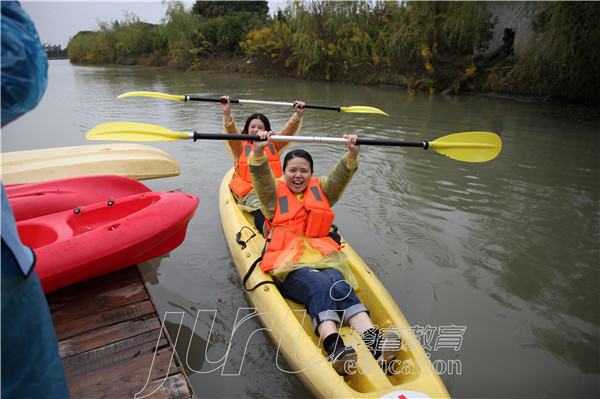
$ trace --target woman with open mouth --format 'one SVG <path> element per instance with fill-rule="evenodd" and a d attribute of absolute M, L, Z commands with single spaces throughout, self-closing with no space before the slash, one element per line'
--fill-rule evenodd
<path fill-rule="evenodd" d="M 306 306 L 316 334 L 321 337 L 323 345 L 334 368 L 341 376 L 348 373 L 347 363 L 357 360 L 356 352 L 352 346 L 346 346 L 337 329 L 343 322 L 357 331 L 384 371 L 387 363 L 395 358 L 401 347 L 401 340 L 396 333 L 382 334 L 371 321 L 367 307 L 361 302 L 354 292 L 358 285 L 351 271 L 346 257 L 340 252 L 341 246 L 339 236 L 331 231 L 334 214 L 330 207 L 338 201 L 357 169 L 360 146 L 356 144 L 357 135 L 344 135 L 348 151 L 327 177 L 313 177 L 313 160 L 309 153 L 303 150 L 293 150 L 286 154 L 283 165 L 283 176 L 277 179 L 269 164 L 265 150 L 271 143 L 272 131 L 259 131 L 258 135 L 267 140 L 255 142 L 248 160 L 249 169 L 258 201 L 265 217 L 268 233 L 263 257 L 260 265 L 263 272 L 270 272 L 285 297 Z"/>

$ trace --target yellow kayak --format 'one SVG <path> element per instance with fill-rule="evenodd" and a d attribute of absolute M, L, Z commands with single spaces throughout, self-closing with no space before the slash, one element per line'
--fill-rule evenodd
<path fill-rule="evenodd" d="M 176 160 L 164 151 L 147 145 L 139 144 L 107 144 L 63 147 L 33 150 L 7 152 L 0 154 L 2 183 L 6 185 L 11 184 L 31 183 L 59 179 L 95 175 L 119 175 L 133 178 L 137 180 L 158 178 L 179 175 L 180 169 Z"/>
<path fill-rule="evenodd" d="M 318 337 L 314 334 L 312 324 L 303 306 L 284 298 L 273 284 L 265 284 L 247 293 L 261 320 L 278 348 L 278 355 L 282 355 L 293 370 L 286 370 L 296 373 L 305 385 L 316 397 L 333 398 L 450 398 L 449 394 L 425 352 L 411 331 L 410 326 L 391 296 L 370 269 L 342 238 L 343 252 L 348 257 L 350 266 L 359 284 L 356 294 L 369 309 L 374 324 L 384 331 L 394 331 L 402 337 L 403 347 L 392 366 L 396 374 L 388 375 L 383 372 L 356 332 L 346 325 L 342 327 L 340 333 L 347 345 L 353 345 L 358 355 L 358 362 L 349 364 L 349 375 L 342 377 L 333 369 Z M 240 210 L 228 186 L 233 172 L 232 168 L 225 176 L 220 186 L 219 201 L 221 219 L 228 245 L 239 274 L 243 278 L 261 253 L 265 242 L 254 226 L 252 216 Z M 256 267 L 246 282 L 246 287 L 251 288 L 264 281 L 273 281 L 271 277 Z"/>

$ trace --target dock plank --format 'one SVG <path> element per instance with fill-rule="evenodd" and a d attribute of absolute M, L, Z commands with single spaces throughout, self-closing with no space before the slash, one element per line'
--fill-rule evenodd
<path fill-rule="evenodd" d="M 88 331 L 135 319 L 143 316 L 152 314 L 154 309 L 153 304 L 148 300 L 139 302 L 84 316 L 77 319 L 73 319 L 63 322 L 55 323 L 55 331 L 58 339 L 65 339 L 82 333 Z"/>
<path fill-rule="evenodd" d="M 152 393 L 148 397 L 152 399 L 184 399 L 195 398 L 195 396 L 191 396 L 187 384 L 186 379 L 179 375 L 170 375 L 167 379 L 150 382 L 144 391 L 138 396 L 143 396 L 147 393 Z M 122 379 L 116 381 L 112 380 L 108 382 L 88 387 L 80 392 L 76 392 L 82 397 L 93 399 L 111 399 L 123 397 L 132 398 L 141 391 L 134 385 L 130 385 L 128 381 Z"/>
<path fill-rule="evenodd" d="M 150 342 L 143 345 L 128 348 L 124 350 L 108 354 L 104 351 L 95 353 L 91 356 L 81 357 L 76 360 L 68 362 L 64 367 L 65 374 L 68 378 L 73 377 L 82 376 L 92 372 L 98 373 L 115 365 L 119 365 L 127 360 L 135 358 L 141 355 L 153 354 L 157 350 L 168 349 L 168 343 L 165 338 L 158 342 L 158 346 L 156 342 Z"/>
<path fill-rule="evenodd" d="M 96 372 L 87 373 L 84 378 L 77 379 L 75 383 L 69 386 L 69 389 L 78 392 L 88 391 L 87 387 L 95 387 L 108 384 L 133 385 L 137 390 L 136 392 L 142 391 L 146 382 L 150 376 L 151 381 L 162 379 L 169 375 L 177 373 L 177 368 L 171 365 L 172 360 L 171 358 L 172 352 L 167 348 L 159 351 L 150 353 L 121 361 L 95 370 Z"/>
<path fill-rule="evenodd" d="M 104 398 L 131 397 L 140 392 L 144 394 L 152 393 L 151 398 L 178 399 L 196 398 L 191 386 L 154 303 L 136 266 L 128 268 L 73 285 L 47 295 L 68 386 L 72 398 Z"/>
<path fill-rule="evenodd" d="M 59 351 L 62 358 L 72 356 L 108 345 L 116 341 L 120 341 L 126 338 L 144 333 L 150 331 L 156 331 L 157 337 L 161 326 L 160 322 L 155 318 L 139 319 L 91 331 L 60 341 L 59 342 Z"/>
<path fill-rule="evenodd" d="M 91 368 L 99 368 L 98 364 L 89 366 L 88 364 L 99 363 L 109 364 L 119 358 L 133 357 L 139 354 L 154 351 L 157 347 L 161 349 L 169 344 L 164 336 L 157 344 L 156 331 L 150 331 L 150 332 L 131 337 L 125 340 L 116 342 L 105 346 L 63 359 L 63 366 L 66 374 L 69 368 L 76 368 L 79 370 L 83 370 Z"/>
<path fill-rule="evenodd" d="M 56 323 L 60 323 L 66 321 L 78 318 L 83 314 L 89 314 L 136 302 L 148 298 L 145 287 L 137 285 L 138 278 L 117 281 L 112 285 L 93 286 L 83 292 L 78 292 L 74 293 L 70 292 L 60 295 L 62 290 L 49 294 L 48 299 L 51 312 Z"/>

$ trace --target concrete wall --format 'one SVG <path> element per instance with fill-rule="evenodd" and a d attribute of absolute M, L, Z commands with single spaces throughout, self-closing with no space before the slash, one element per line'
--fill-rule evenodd
<path fill-rule="evenodd" d="M 494 35 L 490 42 L 488 53 L 492 52 L 503 44 L 502 38 L 504 34 L 504 28 L 511 28 L 515 33 L 515 40 L 514 49 L 517 54 L 522 53 L 527 47 L 532 35 L 532 24 L 531 26 L 532 17 L 531 12 L 525 9 L 526 2 L 514 1 L 494 1 L 492 2 L 486 2 L 488 9 L 497 19 L 497 23 L 494 29 Z"/>

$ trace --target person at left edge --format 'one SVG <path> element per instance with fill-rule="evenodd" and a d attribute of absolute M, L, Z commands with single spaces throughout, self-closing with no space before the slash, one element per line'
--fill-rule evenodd
<path fill-rule="evenodd" d="M 32 250 L 21 243 L 12 210 L 3 185 L 1 185 L 1 381 L 1 399 L 35 399 L 41 398 L 64 399 L 70 397 L 60 356 L 56 337 L 47 302 L 39 279 L 34 269 L 35 256 Z M 1 123 L 2 127 L 35 107 L 41 99 L 46 88 L 48 61 L 32 21 L 17 1 L 1 1 Z"/>
<path fill-rule="evenodd" d="M 241 210 L 253 214 L 255 226 L 264 235 L 265 218 L 260 209 L 259 204 L 252 186 L 252 182 L 248 168 L 248 157 L 252 151 L 253 141 L 228 140 L 225 144 L 227 150 L 234 160 L 234 176 L 229 186 L 234 195 Z M 241 133 L 254 135 L 261 131 L 271 131 L 270 121 L 264 114 L 254 113 L 248 117 Z M 272 169 L 277 178 L 283 175 L 279 155 L 290 143 L 278 141 L 269 146 L 265 151 Z M 279 134 L 284 135 L 294 135 L 298 133 L 301 127 L 305 103 L 297 100 L 294 104 L 295 112 Z M 229 96 L 221 96 L 228 101 L 220 103 L 223 114 L 223 130 L 225 134 L 240 134 L 239 130 L 231 113 Z"/>

